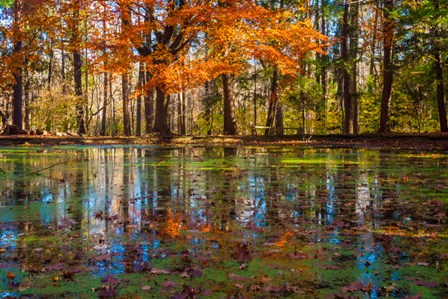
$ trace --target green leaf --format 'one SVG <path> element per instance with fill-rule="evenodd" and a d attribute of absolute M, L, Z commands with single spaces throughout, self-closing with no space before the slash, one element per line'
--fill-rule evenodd
<path fill-rule="evenodd" d="M 14 1 L 15 0 L 0 0 L 0 7 L 8 7 L 12 6 L 12 5 Z"/>

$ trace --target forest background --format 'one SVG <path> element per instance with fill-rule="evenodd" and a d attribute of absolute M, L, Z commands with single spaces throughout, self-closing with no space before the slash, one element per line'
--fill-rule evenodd
<path fill-rule="evenodd" d="M 447 132 L 448 2 L 436 0 L 304 0 L 257 1 L 157 0 L 0 0 L 0 113 L 3 129 L 15 128 L 18 133 L 41 134 L 45 131 L 75 134 L 126 136 L 157 133 L 166 134 L 214 135 L 285 134 L 344 134 L 402 132 Z"/>

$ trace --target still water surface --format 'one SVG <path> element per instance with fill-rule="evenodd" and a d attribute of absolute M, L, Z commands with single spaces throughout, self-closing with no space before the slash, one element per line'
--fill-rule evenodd
<path fill-rule="evenodd" d="M 168 275 L 163 280 L 177 283 L 158 289 L 156 280 L 143 283 L 152 286 L 152 291 L 141 296 L 170 297 L 181 291 L 184 283 L 202 288 L 198 295 L 222 297 L 230 296 L 255 297 L 277 296 L 306 297 L 347 296 L 353 294 L 367 298 L 389 297 L 398 298 L 419 294 L 424 298 L 447 296 L 447 258 L 448 156 L 440 154 L 344 149 L 310 149 L 282 147 L 237 147 L 87 146 L 45 148 L 9 147 L 0 149 L 0 297 L 36 294 L 40 297 L 63 296 L 97 297 L 106 277 L 124 279 L 117 292 L 123 296 L 134 287 L 139 289 L 141 281 L 126 280 L 127 275 L 138 273 Z M 83 293 L 81 276 L 90 278 L 94 292 Z M 270 277 L 254 288 L 257 275 Z M 172 273 L 158 273 L 150 269 L 164 269 Z M 240 276 L 251 277 L 251 282 L 243 280 Z M 60 291 L 65 285 L 69 286 L 68 290 Z M 174 260 L 181 255 L 181 262 Z"/>

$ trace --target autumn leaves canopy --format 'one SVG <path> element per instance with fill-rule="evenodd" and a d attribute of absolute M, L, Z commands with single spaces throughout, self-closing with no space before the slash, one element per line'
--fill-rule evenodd
<path fill-rule="evenodd" d="M 122 20 L 121 31 L 104 35 L 94 23 L 90 23 L 94 31 L 92 42 L 85 45 L 98 49 L 105 45 L 110 49 L 106 54 L 113 62 L 110 66 L 111 70 L 121 72 L 126 71 L 126 65 L 135 61 L 144 62 L 151 76 L 147 88 L 157 87 L 168 93 L 180 92 L 199 85 L 224 73 L 236 74 L 244 70 L 251 59 L 257 59 L 278 67 L 286 75 L 297 75 L 299 71 L 299 61 L 311 50 L 320 51 L 325 44 L 326 38 L 314 30 L 309 22 L 297 19 L 294 9 L 299 7 L 275 8 L 274 2 L 262 4 L 251 1 L 147 1 L 118 0 L 113 6 L 109 1 L 93 1 L 89 7 L 106 17 L 108 30 L 113 30 L 115 24 Z"/>
<path fill-rule="evenodd" d="M 29 1 L 15 0 L 13 6 L 14 15 L 10 30 L 4 26 L 2 32 L 15 32 L 13 36 L 4 36 L 3 50 L 8 47 L 8 43 L 19 46 L 8 59 L 15 61 L 1 62 L 10 67 L 1 71 L 2 78 L 17 88 L 17 76 L 22 70 L 21 66 L 39 58 L 38 52 L 44 50 L 33 40 L 33 34 L 43 35 L 45 41 L 67 53 L 72 53 L 74 58 L 88 50 L 91 61 L 88 65 L 90 72 L 105 72 L 127 76 L 135 62 L 143 65 L 146 79 L 142 90 L 146 93 L 156 92 L 154 131 L 167 131 L 166 118 L 168 106 L 167 95 L 187 91 L 221 75 L 236 75 L 244 71 L 254 60 L 276 68 L 285 78 L 297 76 L 300 72 L 300 61 L 311 51 L 322 52 L 328 42 L 327 38 L 313 29 L 310 22 L 303 18 L 302 8 L 297 4 L 286 4 L 282 1 L 243 1 L 229 0 L 215 1 L 197 0 L 191 1 L 181 0 L 171 1 L 149 0 L 110 0 L 35 0 Z M 82 93 L 75 77 L 76 96 L 81 97 Z M 80 103 L 78 119 L 83 120 L 82 105 Z M 15 110 L 23 108 L 15 106 Z"/>

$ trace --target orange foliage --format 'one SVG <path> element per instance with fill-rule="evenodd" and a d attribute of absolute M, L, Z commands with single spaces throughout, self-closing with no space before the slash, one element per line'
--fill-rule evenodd
<path fill-rule="evenodd" d="M 172 237 L 176 237 L 180 236 L 181 223 L 180 219 L 180 215 L 172 212 L 170 209 L 167 214 L 166 226 L 164 231 L 168 236 Z"/>
<path fill-rule="evenodd" d="M 294 236 L 294 233 L 290 231 L 286 231 L 288 232 L 283 233 L 280 238 L 275 244 L 275 246 L 280 247 L 285 247 L 288 242 L 290 238 Z"/>
<path fill-rule="evenodd" d="M 118 0 L 118 9 L 107 6 L 104 1 L 93 1 L 91 5 L 92 34 L 86 45 L 96 51 L 93 59 L 98 62 L 108 61 L 107 70 L 114 73 L 124 73 L 132 62 L 139 61 L 146 63 L 146 69 L 151 75 L 147 88 L 158 87 L 168 93 L 183 91 L 201 85 L 205 82 L 225 73 L 237 74 L 246 68 L 249 59 L 258 59 L 277 67 L 285 75 L 295 76 L 300 72 L 299 63 L 309 51 L 321 52 L 328 42 L 326 37 L 313 30 L 310 21 L 298 21 L 293 13 L 284 9 L 272 10 L 262 7 L 251 1 L 228 0 L 224 1 L 187 1 L 183 2 L 148 0 L 143 1 L 127 0 Z M 120 11 L 124 6 L 131 10 L 133 14 L 130 24 L 119 30 L 115 29 L 120 22 Z M 103 64 L 96 63 L 98 71 L 102 71 Z M 107 25 L 98 29 L 100 23 Z M 128 51 L 133 47 L 134 51 Z"/>
<path fill-rule="evenodd" d="M 168 93 L 172 93 L 187 90 L 225 73 L 238 74 L 247 68 L 249 59 L 257 59 L 276 67 L 285 75 L 296 76 L 300 71 L 300 62 L 309 51 L 321 52 L 328 42 L 326 37 L 313 30 L 310 22 L 298 20 L 296 15 L 300 8 L 286 9 L 270 9 L 259 6 L 255 1 L 243 1 L 229 0 L 213 1 L 109 0 L 82 0 L 67 1 L 45 0 L 32 0 L 27 2 L 24 18 L 29 31 L 11 30 L 3 25 L 0 29 L 8 41 L 18 38 L 25 40 L 27 55 L 33 59 L 40 59 L 31 55 L 40 45 L 46 52 L 49 44 L 56 49 L 64 49 L 67 53 L 77 50 L 83 53 L 88 50 L 88 66 L 95 72 L 107 71 L 112 73 L 121 74 L 128 72 L 131 65 L 139 61 L 145 63 L 146 70 L 150 75 L 146 88 L 157 87 Z M 16 68 L 14 63 L 21 63 L 19 57 L 1 56 L 1 63 L 8 68 L 0 70 L 0 79 L 9 82 L 13 79 L 11 72 Z M 32 28 L 45 32 L 46 37 L 51 43 L 46 42 L 32 47 Z M 19 36 L 14 32 L 22 32 L 23 36 Z M 0 47 L 6 48 L 7 41 Z"/>

